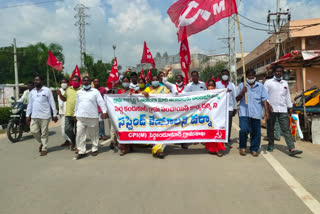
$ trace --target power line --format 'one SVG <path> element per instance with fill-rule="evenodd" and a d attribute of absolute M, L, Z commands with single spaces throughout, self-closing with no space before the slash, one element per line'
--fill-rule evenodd
<path fill-rule="evenodd" d="M 263 23 L 256 21 L 255 21 L 240 14 L 238 14 L 239 16 L 247 20 L 257 24 L 265 26 L 270 26 L 267 24 Z"/>
<path fill-rule="evenodd" d="M 36 2 L 23 4 L 15 5 L 4 7 L 0 7 L 0 9 L 6 9 L 20 7 L 28 6 L 32 5 L 45 4 L 56 2 L 62 1 L 61 2 L 65 0 L 52 0 L 50 1 Z"/>

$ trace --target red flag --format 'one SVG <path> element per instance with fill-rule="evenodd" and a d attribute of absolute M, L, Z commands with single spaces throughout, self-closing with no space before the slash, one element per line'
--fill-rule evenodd
<path fill-rule="evenodd" d="M 186 37 L 195 34 L 207 28 L 222 19 L 230 16 L 235 13 L 238 13 L 237 9 L 236 0 L 179 0 L 172 5 L 171 5 L 167 12 L 172 21 L 178 29 L 178 41 L 183 40 L 183 35 L 184 27 L 186 30 Z"/>
<path fill-rule="evenodd" d="M 109 77 L 107 81 L 107 86 L 110 91 L 114 86 L 118 85 L 120 81 L 119 80 L 119 75 L 117 65 L 117 58 L 115 57 L 113 66 L 110 73 Z"/>
<path fill-rule="evenodd" d="M 215 81 L 216 82 L 220 81 L 219 77 L 218 75 Z"/>
<path fill-rule="evenodd" d="M 80 79 L 80 84 L 82 84 L 82 81 L 80 73 L 78 66 L 77 64 L 70 78 L 69 83 L 70 87 L 72 84 L 72 79 L 74 76 L 78 76 Z"/>
<path fill-rule="evenodd" d="M 147 46 L 146 42 L 144 40 L 144 48 L 142 57 L 141 62 L 142 63 L 150 63 L 153 67 L 155 70 L 155 63 L 151 53 L 148 47 Z"/>
<path fill-rule="evenodd" d="M 188 77 L 189 67 L 191 63 L 191 60 L 189 47 L 187 37 L 186 37 L 181 41 L 180 50 L 180 59 L 181 69 L 183 72 L 182 74 L 184 78 L 184 82 L 183 80 L 184 85 L 188 84 L 189 80 Z"/>
<path fill-rule="evenodd" d="M 59 71 L 61 71 L 63 66 L 63 65 L 60 61 L 59 62 L 56 58 L 49 49 L 48 54 L 49 54 L 48 56 L 47 65 L 48 65 Z"/>
<path fill-rule="evenodd" d="M 151 81 L 152 79 L 152 73 L 150 68 L 147 75 L 147 77 L 149 80 L 147 81 Z"/>
<path fill-rule="evenodd" d="M 215 81 L 215 78 L 213 74 L 212 76 L 212 80 Z"/>
<path fill-rule="evenodd" d="M 145 76 L 144 69 L 142 69 L 141 72 L 139 79 L 145 79 Z"/>

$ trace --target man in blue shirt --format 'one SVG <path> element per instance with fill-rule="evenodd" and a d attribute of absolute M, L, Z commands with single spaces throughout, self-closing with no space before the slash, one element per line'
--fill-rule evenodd
<path fill-rule="evenodd" d="M 240 83 L 238 88 L 236 100 L 240 102 L 239 118 L 240 130 L 239 134 L 240 142 L 240 155 L 246 156 L 247 139 L 249 132 L 250 134 L 251 145 L 250 148 L 251 154 L 255 157 L 257 157 L 261 142 L 261 124 L 263 105 L 265 109 L 269 109 L 267 105 L 268 94 L 264 87 L 260 82 L 256 82 L 256 72 L 252 69 L 246 70 L 247 82 L 246 86 L 244 86 L 244 83 Z M 268 110 L 266 110 L 265 113 L 266 118 L 269 118 L 269 114 Z M 247 94 L 247 103 L 246 105 L 245 98 L 245 94 Z"/>

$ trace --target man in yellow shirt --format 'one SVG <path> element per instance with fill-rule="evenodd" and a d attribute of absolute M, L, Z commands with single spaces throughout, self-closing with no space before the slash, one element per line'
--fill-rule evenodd
<path fill-rule="evenodd" d="M 63 96 L 58 88 L 57 93 L 58 95 L 62 101 L 66 102 L 65 121 L 65 132 L 71 141 L 71 149 L 73 152 L 76 148 L 76 122 L 74 119 L 74 112 L 76 101 L 77 94 L 80 89 L 81 89 L 80 84 L 80 79 L 77 75 L 72 78 L 72 86 L 67 89 L 64 95 L 65 96 Z"/>

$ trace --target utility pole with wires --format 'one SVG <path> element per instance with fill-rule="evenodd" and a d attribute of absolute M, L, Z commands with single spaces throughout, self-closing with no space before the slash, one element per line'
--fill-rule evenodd
<path fill-rule="evenodd" d="M 85 30 L 85 26 L 89 24 L 86 22 L 86 18 L 90 16 L 86 15 L 86 10 L 89 9 L 89 8 L 82 4 L 77 4 L 75 8 L 73 9 L 77 12 L 75 16 L 74 17 L 77 21 L 76 20 L 75 26 L 78 26 L 79 32 L 80 50 L 80 57 L 81 67 L 84 68 L 84 54 L 86 51 L 86 47 Z"/>
<path fill-rule="evenodd" d="M 15 80 L 15 100 L 17 101 L 19 98 L 19 88 L 18 73 L 17 57 L 16 44 L 16 40 L 14 37 L 13 41 L 13 45 L 14 57 L 14 64 Z"/>
<path fill-rule="evenodd" d="M 232 15 L 232 16 L 228 18 L 228 38 L 229 56 L 229 69 L 232 83 L 233 82 L 236 86 L 237 84 L 237 80 L 236 61 L 236 55 L 235 36 L 235 14 Z"/>
<path fill-rule="evenodd" d="M 281 32 L 281 28 L 286 22 L 290 21 L 291 17 L 291 15 L 288 8 L 286 12 L 281 12 L 280 4 L 280 0 L 277 0 L 277 9 L 276 13 L 271 13 L 269 9 L 268 14 L 267 21 L 269 24 L 272 23 L 274 28 L 274 32 L 276 35 L 275 52 L 276 50 L 276 59 L 277 61 L 280 57 L 281 47 L 281 40 L 280 36 Z M 286 16 L 286 18 L 282 18 L 282 16 Z M 271 18 L 275 16 L 275 18 L 273 19 Z"/>

